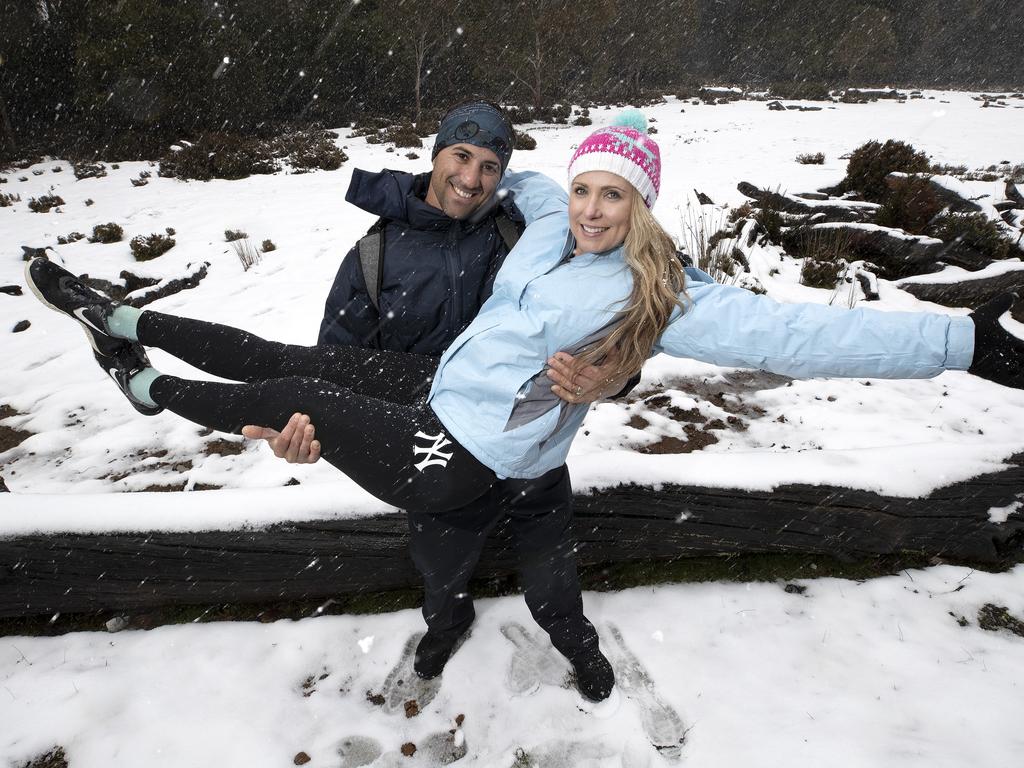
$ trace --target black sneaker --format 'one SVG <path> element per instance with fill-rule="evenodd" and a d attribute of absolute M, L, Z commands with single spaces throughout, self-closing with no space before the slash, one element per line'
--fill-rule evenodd
<path fill-rule="evenodd" d="M 42 303 L 54 310 L 66 314 L 81 324 L 96 354 L 107 356 L 116 355 L 125 344 L 125 340 L 110 336 L 107 324 L 107 318 L 115 307 L 114 303 L 108 298 L 90 288 L 74 274 L 43 257 L 33 259 L 26 264 L 25 276 L 28 287 Z"/>
<path fill-rule="evenodd" d="M 599 702 L 608 698 L 614 688 L 615 682 L 614 673 L 610 661 L 595 647 L 592 651 L 582 654 L 571 661 L 576 675 L 577 686 L 581 694 L 587 699 L 594 702 Z"/>
<path fill-rule="evenodd" d="M 460 646 L 466 636 L 466 632 L 454 635 L 441 635 L 428 630 L 421 639 L 416 648 L 414 659 L 414 670 L 418 677 L 425 679 L 432 679 L 441 674 L 447 662 L 456 649 Z"/>
<path fill-rule="evenodd" d="M 112 355 L 102 354 L 94 351 L 94 356 L 97 362 L 114 381 L 134 408 L 144 415 L 155 415 L 163 411 L 163 407 L 150 405 L 139 400 L 131 393 L 128 385 L 131 378 L 142 370 L 151 366 L 150 362 L 144 348 L 140 344 L 119 339 L 113 339 L 121 344 Z"/>

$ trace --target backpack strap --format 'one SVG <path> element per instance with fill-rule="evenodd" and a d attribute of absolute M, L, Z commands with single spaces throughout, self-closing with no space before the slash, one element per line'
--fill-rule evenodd
<path fill-rule="evenodd" d="M 508 251 L 511 251 L 518 241 L 522 233 L 521 227 L 517 225 L 503 208 L 499 208 L 494 217 L 498 231 L 506 245 Z"/>
<path fill-rule="evenodd" d="M 526 226 L 513 220 L 504 208 L 499 208 L 494 215 L 494 221 L 500 235 L 506 247 L 506 251 L 503 255 L 499 250 L 492 256 L 485 281 L 486 291 L 490 291 L 497 273 L 502 265 L 506 255 L 514 248 Z"/>
<path fill-rule="evenodd" d="M 379 301 L 382 285 L 384 246 L 383 230 L 387 222 L 386 218 L 380 218 L 357 243 L 359 262 L 367 292 L 371 302 L 379 313 Z"/>

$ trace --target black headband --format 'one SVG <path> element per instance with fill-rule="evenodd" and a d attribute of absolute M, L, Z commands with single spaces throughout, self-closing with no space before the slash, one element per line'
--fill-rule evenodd
<path fill-rule="evenodd" d="M 512 152 L 514 131 L 510 122 L 504 114 L 492 105 L 482 102 L 473 102 L 455 107 L 443 117 L 432 152 L 432 160 L 442 149 L 455 144 L 464 143 L 491 150 L 498 156 L 503 173 L 507 166 Z"/>

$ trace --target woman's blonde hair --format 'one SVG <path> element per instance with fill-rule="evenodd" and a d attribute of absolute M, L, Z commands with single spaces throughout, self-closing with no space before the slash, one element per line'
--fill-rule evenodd
<path fill-rule="evenodd" d="M 656 220 L 637 191 L 632 189 L 629 230 L 624 242 L 624 257 L 633 277 L 632 291 L 612 331 L 598 344 L 577 357 L 577 367 L 600 363 L 611 355 L 619 360 L 614 376 L 636 374 L 649 357 L 654 344 L 667 325 L 673 310 L 684 306 L 680 296 L 685 297 L 685 273 L 672 239 Z"/>

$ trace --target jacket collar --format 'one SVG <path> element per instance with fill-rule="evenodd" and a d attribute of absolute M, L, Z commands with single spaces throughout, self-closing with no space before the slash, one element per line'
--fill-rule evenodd
<path fill-rule="evenodd" d="M 374 215 L 405 224 L 414 229 L 429 230 L 445 230 L 456 224 L 466 231 L 474 229 L 500 206 L 515 220 L 522 220 L 509 196 L 499 200 L 497 194 L 470 218 L 464 221 L 457 221 L 425 202 L 431 176 L 430 172 L 414 175 L 406 172 L 387 169 L 374 173 L 355 168 L 346 197 L 346 201 Z"/>

